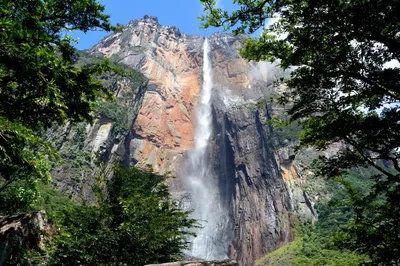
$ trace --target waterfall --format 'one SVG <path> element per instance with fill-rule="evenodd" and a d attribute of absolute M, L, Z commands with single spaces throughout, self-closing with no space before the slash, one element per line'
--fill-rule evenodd
<path fill-rule="evenodd" d="M 186 179 L 188 188 L 191 198 L 191 206 L 193 209 L 192 217 L 198 219 L 203 227 L 196 231 L 197 236 L 192 241 L 192 247 L 189 252 L 191 256 L 204 259 L 222 259 L 226 258 L 227 250 L 226 242 L 221 234 L 221 226 L 224 222 L 222 215 L 220 198 L 218 194 L 219 191 L 217 185 L 213 179 L 213 174 L 210 165 L 208 153 L 208 146 L 212 132 L 212 121 L 211 98 L 213 84 L 212 77 L 212 68 L 209 55 L 210 50 L 208 40 L 206 39 L 203 46 L 203 84 L 199 102 L 197 107 L 196 118 L 197 122 L 195 132 L 194 148 L 189 154 L 187 165 L 187 174 Z"/>

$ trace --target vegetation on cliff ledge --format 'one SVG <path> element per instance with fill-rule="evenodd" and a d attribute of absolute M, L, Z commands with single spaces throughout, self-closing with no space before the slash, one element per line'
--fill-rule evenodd
<path fill-rule="evenodd" d="M 339 230 L 348 227 L 350 221 L 355 215 L 353 209 L 348 206 L 347 202 L 350 200 L 349 195 L 343 187 L 337 182 L 330 180 L 326 182 L 325 193 L 329 194 L 328 198 L 319 200 L 315 207 L 318 214 L 318 221 L 311 223 L 298 223 L 296 230 L 296 237 L 294 241 L 271 253 L 260 259 L 256 262 L 256 266 L 270 266 L 291 265 L 296 266 L 319 265 L 338 265 L 361 265 L 365 264 L 369 261 L 368 256 L 358 254 L 358 253 L 336 245 L 336 240 Z M 370 192 L 372 184 L 371 180 L 365 180 L 365 177 L 358 172 L 351 172 L 342 178 L 351 185 L 360 195 L 366 195 Z M 314 180 L 308 180 L 309 186 L 312 186 Z"/>

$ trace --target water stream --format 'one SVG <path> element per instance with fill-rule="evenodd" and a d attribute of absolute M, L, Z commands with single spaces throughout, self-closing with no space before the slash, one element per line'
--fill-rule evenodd
<path fill-rule="evenodd" d="M 187 184 L 191 197 L 191 205 L 194 210 L 192 217 L 200 220 L 203 227 L 196 231 L 197 235 L 192 241 L 192 248 L 189 252 L 191 256 L 204 259 L 222 259 L 226 258 L 227 249 L 226 244 L 221 235 L 221 223 L 225 223 L 221 215 L 221 205 L 218 187 L 213 178 L 213 174 L 210 165 L 208 153 L 209 142 L 212 131 L 212 120 L 211 99 L 213 83 L 212 76 L 212 69 L 210 59 L 210 50 L 208 40 L 206 39 L 203 46 L 203 84 L 199 102 L 197 107 L 196 118 L 195 142 L 193 150 L 189 153 L 188 164 Z"/>

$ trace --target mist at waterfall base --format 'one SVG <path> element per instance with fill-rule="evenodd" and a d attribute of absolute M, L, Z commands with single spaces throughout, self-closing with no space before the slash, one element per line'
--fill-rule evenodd
<path fill-rule="evenodd" d="M 198 258 L 205 259 L 223 259 L 227 258 L 228 241 L 224 239 L 224 235 L 221 229 L 227 222 L 227 216 L 223 210 L 218 193 L 218 186 L 213 178 L 212 170 L 210 166 L 209 155 L 209 143 L 212 132 L 212 117 L 211 100 L 213 83 L 212 76 L 212 68 L 210 58 L 210 49 L 208 40 L 206 38 L 203 45 L 203 84 L 196 112 L 196 123 L 194 147 L 189 153 L 185 168 L 186 170 L 185 182 L 190 196 L 190 208 L 193 209 L 192 218 L 198 219 L 202 227 L 194 232 L 198 235 L 192 241 L 191 249 L 187 250 L 188 255 Z"/>

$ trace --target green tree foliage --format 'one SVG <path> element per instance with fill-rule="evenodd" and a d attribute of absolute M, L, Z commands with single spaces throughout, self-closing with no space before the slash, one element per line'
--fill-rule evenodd
<path fill-rule="evenodd" d="M 190 212 L 181 211 L 169 193 L 168 188 L 164 183 L 165 177 L 156 175 L 149 171 L 115 167 L 113 179 L 107 180 L 101 177 L 94 188 L 97 202 L 90 205 L 71 199 L 48 184 L 39 183 L 40 195 L 34 203 L 27 206 L 22 204 L 18 207 L 24 206 L 23 211 L 32 211 L 45 210 L 58 232 L 45 239 L 45 250 L 38 251 L 26 246 L 21 246 L 18 241 L 15 245 L 11 242 L 11 247 L 6 265 L 91 265 L 141 265 L 174 261 L 182 259 L 182 251 L 188 247 L 188 238 L 193 235 L 190 229 L 198 227 L 197 221 L 188 217 Z"/>
<path fill-rule="evenodd" d="M 288 265 L 295 266 L 343 266 L 341 265 L 352 266 L 359 265 L 364 262 L 365 258 L 346 250 L 340 250 L 330 247 L 326 240 L 326 235 L 321 235 L 315 227 L 310 225 L 306 226 L 303 225 L 298 227 L 295 240 L 287 245 L 277 250 L 258 260 L 255 265 L 258 266 L 284 266 Z"/>
<path fill-rule="evenodd" d="M 353 249 L 370 256 L 374 265 L 381 264 L 387 265 L 400 263 L 400 224 L 397 219 L 400 215 L 400 168 L 399 164 L 400 128 L 400 69 L 386 64 L 400 59 L 400 41 L 399 24 L 400 1 L 379 0 L 356 0 L 352 1 L 340 0 L 282 0 L 253 0 L 233 1 L 240 8 L 230 13 L 215 7 L 215 0 L 201 0 L 207 13 L 202 18 L 205 27 L 212 26 L 222 26 L 226 29 L 233 28 L 235 33 L 253 33 L 260 28 L 264 28 L 267 19 L 275 17 L 277 21 L 265 28 L 260 36 L 247 39 L 240 52 L 243 57 L 249 60 L 268 60 L 277 62 L 284 69 L 293 67 L 290 76 L 281 80 L 287 87 L 287 91 L 279 100 L 282 104 L 291 101 L 292 106 L 289 111 L 292 120 L 300 120 L 303 128 L 300 138 L 302 147 L 313 146 L 319 149 L 323 149 L 333 142 L 343 142 L 343 148 L 334 156 L 329 158 L 321 157 L 319 168 L 321 174 L 328 176 L 337 176 L 347 169 L 357 167 L 374 169 L 374 183 L 372 191 L 366 196 L 360 195 L 345 182 L 351 197 L 349 204 L 354 210 L 356 215 L 352 224 L 342 235 L 342 243 Z"/>
<path fill-rule="evenodd" d="M 143 265 L 151 263 L 159 263 L 178 260 L 182 258 L 182 252 L 187 246 L 188 237 L 192 235 L 190 228 L 197 226 L 195 220 L 189 218 L 189 212 L 182 212 L 171 197 L 167 186 L 163 183 L 166 179 L 150 172 L 132 168 L 116 168 L 114 176 L 110 181 L 99 180 L 99 184 L 96 191 L 98 201 L 95 205 L 61 204 L 53 205 L 52 201 L 60 202 L 54 193 L 44 193 L 45 200 L 38 202 L 38 207 L 47 209 L 60 231 L 60 235 L 53 238 L 48 246 L 47 254 L 40 256 L 36 255 L 31 257 L 36 263 L 40 262 L 45 265 Z"/>
<path fill-rule="evenodd" d="M 56 154 L 50 145 L 42 141 L 35 132 L 48 127 L 55 122 L 61 124 L 67 121 L 92 121 L 95 103 L 98 98 L 110 99 L 112 95 L 95 77 L 106 71 L 119 71 L 106 60 L 89 65 L 78 67 L 72 64 L 75 51 L 72 39 L 67 35 L 67 31 L 74 30 L 80 30 L 84 32 L 98 29 L 108 31 L 115 29 L 110 24 L 108 15 L 103 14 L 104 7 L 95 0 L 81 0 L 77 1 L 65 0 L 0 0 L 0 165 L 0 194 L 14 181 L 22 178 L 34 180 L 49 180 L 49 159 L 56 159 Z"/>

